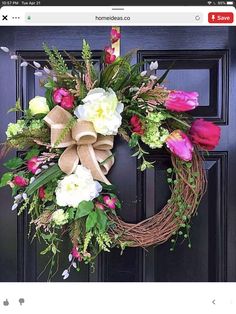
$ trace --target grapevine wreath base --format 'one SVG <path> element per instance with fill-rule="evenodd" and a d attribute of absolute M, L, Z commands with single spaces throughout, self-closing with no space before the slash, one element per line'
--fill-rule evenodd
<path fill-rule="evenodd" d="M 4 164 L 7 170 L 0 179 L 0 187 L 10 186 L 14 200 L 12 211 L 17 209 L 18 215 L 26 211 L 30 218 L 29 234 L 43 243 L 45 247 L 41 254 L 51 254 L 45 269 L 49 268 L 49 281 L 59 268 L 59 257 L 62 248 L 61 244 L 65 235 L 70 237 L 71 245 L 68 249 L 69 266 L 62 273 L 63 279 L 67 279 L 73 267 L 79 272 L 81 262 L 92 265 L 97 256 L 102 252 L 108 252 L 115 247 L 119 247 L 122 251 L 127 247 L 146 247 L 162 244 L 172 237 L 170 250 L 174 249 L 179 240 L 186 239 L 191 248 L 190 233 L 191 218 L 196 212 L 200 201 L 206 189 L 206 178 L 200 151 L 208 151 L 215 148 L 220 139 L 220 128 L 212 123 L 201 119 L 194 119 L 186 113 L 198 107 L 198 93 L 170 90 L 163 85 L 170 69 L 158 78 L 158 62 L 131 64 L 132 53 L 122 57 L 118 56 L 115 48 L 120 39 L 120 32 L 116 29 L 111 29 L 111 46 L 105 48 L 103 62 L 100 69 L 94 67 L 92 53 L 87 42 L 83 40 L 82 58 L 78 59 L 69 53 L 64 53 L 73 65 L 70 70 L 62 55 L 56 48 L 51 49 L 44 44 L 45 53 L 48 57 L 48 64 L 42 66 L 37 60 L 30 63 L 4 46 L 0 47 L 2 51 L 9 54 L 11 59 L 16 61 L 22 70 L 29 66 L 33 68 L 35 76 L 40 78 L 40 84 L 45 90 L 45 97 L 37 96 L 30 100 L 28 109 L 23 110 L 19 99 L 10 112 L 17 112 L 20 117 L 17 122 L 9 124 L 6 133 L 7 137 L 2 149 L 2 155 L 11 149 L 21 150 L 20 156 L 9 159 Z M 172 167 L 167 169 L 167 178 L 171 191 L 171 196 L 164 208 L 153 216 L 135 224 L 125 222 L 119 215 L 119 210 L 126 205 L 118 199 L 115 188 L 106 177 L 114 163 L 114 156 L 112 152 L 114 136 L 122 137 L 133 151 L 133 156 L 139 160 L 139 170 L 144 171 L 154 166 L 146 157 L 152 149 L 166 149 L 171 157 Z"/>
<path fill-rule="evenodd" d="M 176 234 L 180 227 L 186 227 L 186 221 L 191 221 L 191 216 L 196 213 L 200 200 L 205 192 L 206 184 L 206 178 L 202 163 L 202 159 L 196 149 L 193 156 L 191 169 L 185 166 L 173 155 L 171 157 L 173 168 L 173 172 L 175 172 L 175 182 L 173 185 L 171 198 L 169 199 L 167 204 L 162 208 L 162 210 L 153 216 L 136 224 L 127 223 L 117 216 L 110 216 L 109 219 L 115 223 L 115 227 L 112 231 L 113 238 L 119 235 L 119 240 L 122 242 L 128 242 L 130 247 L 148 247 L 154 245 L 158 245 L 163 243 Z M 189 182 L 197 173 L 197 177 L 194 186 Z M 187 208 L 182 208 L 183 214 L 181 215 L 181 204 L 188 204 Z M 176 198 L 178 199 L 179 194 L 180 205 L 176 202 Z"/>

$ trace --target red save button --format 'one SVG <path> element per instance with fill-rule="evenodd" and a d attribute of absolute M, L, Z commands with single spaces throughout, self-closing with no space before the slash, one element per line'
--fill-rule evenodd
<path fill-rule="evenodd" d="M 210 12 L 208 15 L 208 22 L 211 23 L 233 23 L 234 21 L 234 16 L 232 12 Z"/>

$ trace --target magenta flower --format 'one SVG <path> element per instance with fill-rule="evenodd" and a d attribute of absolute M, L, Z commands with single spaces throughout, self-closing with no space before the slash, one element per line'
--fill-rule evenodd
<path fill-rule="evenodd" d="M 71 252 L 71 253 L 73 257 L 74 258 L 78 260 L 78 261 L 82 261 L 82 257 L 80 253 L 78 251 L 77 247 L 73 247 L 72 251 Z"/>
<path fill-rule="evenodd" d="M 28 180 L 23 177 L 19 176 L 15 176 L 13 180 L 13 183 L 18 186 L 20 187 L 24 187 L 28 185 Z"/>
<path fill-rule="evenodd" d="M 57 88 L 53 93 L 53 100 L 56 104 L 60 104 L 62 108 L 67 109 L 72 109 L 74 105 L 74 97 L 69 91 L 64 88 Z"/>
<path fill-rule="evenodd" d="M 198 101 L 198 93 L 196 92 L 173 91 L 172 91 L 171 91 L 165 104 L 165 106 L 168 110 L 173 111 L 179 112 L 183 112 L 195 109 L 199 104 Z"/>
<path fill-rule="evenodd" d="M 44 199 L 46 195 L 44 187 L 42 187 L 44 186 L 40 187 L 38 191 L 38 195 L 40 199 Z"/>
<path fill-rule="evenodd" d="M 112 28 L 111 33 L 111 39 L 112 43 L 114 43 L 118 41 L 121 37 L 120 31 L 119 33 L 116 29 Z"/>
<path fill-rule="evenodd" d="M 221 130 L 220 127 L 209 121 L 207 121 L 203 119 L 196 119 L 192 124 L 190 130 L 190 134 L 192 142 L 198 145 L 202 148 L 206 150 L 211 150 L 215 148 L 218 144 L 220 139 Z"/>
<path fill-rule="evenodd" d="M 114 53 L 115 49 L 111 47 L 105 47 L 105 62 L 106 64 L 110 64 L 114 62 L 116 59 L 116 57 Z"/>
<path fill-rule="evenodd" d="M 27 161 L 27 165 L 28 171 L 34 174 L 35 174 L 38 169 L 39 169 L 40 163 L 38 158 L 36 157 L 32 157 L 31 159 Z"/>
<path fill-rule="evenodd" d="M 105 204 L 106 205 L 111 209 L 115 209 L 117 200 L 116 198 L 110 198 L 109 196 L 105 196 L 104 195 L 103 200 Z"/>
<path fill-rule="evenodd" d="M 174 130 L 168 137 L 166 143 L 167 146 L 173 154 L 177 156 L 181 159 L 185 161 L 189 161 L 192 160 L 193 145 L 186 134 L 180 130 Z"/>

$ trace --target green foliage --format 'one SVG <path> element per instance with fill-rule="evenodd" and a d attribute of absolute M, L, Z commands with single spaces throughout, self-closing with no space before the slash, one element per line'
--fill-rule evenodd
<path fill-rule="evenodd" d="M 83 40 L 82 56 L 82 57 L 85 62 L 89 61 L 92 57 L 92 55 L 91 51 L 90 46 L 84 38 Z"/>
<path fill-rule="evenodd" d="M 86 220 L 86 232 L 90 231 L 95 225 L 96 225 L 98 216 L 97 217 L 97 212 L 93 211 L 91 211 Z"/>
<path fill-rule="evenodd" d="M 55 103 L 53 101 L 53 89 L 49 88 L 47 88 L 45 94 L 45 98 L 46 96 L 47 103 L 51 111 L 51 108 L 52 110 L 55 105 Z"/>
<path fill-rule="evenodd" d="M 107 228 L 108 220 L 107 215 L 100 209 L 96 209 L 97 217 L 97 224 L 99 231 L 99 232 L 103 233 L 105 232 Z"/>
<path fill-rule="evenodd" d="M 96 237 L 97 242 L 101 250 L 105 251 L 106 252 L 110 252 L 110 248 L 112 243 L 112 241 L 109 235 L 107 234 L 109 233 L 99 233 Z"/>
<path fill-rule="evenodd" d="M 69 71 L 68 67 L 59 51 L 58 50 L 57 48 L 53 48 L 51 51 L 48 46 L 44 43 L 43 46 L 44 50 L 47 55 L 49 59 L 49 62 L 52 68 L 58 75 L 62 75 L 67 73 Z"/>
<path fill-rule="evenodd" d="M 137 150 L 136 151 L 132 156 L 132 157 L 136 157 L 139 159 L 141 159 L 141 163 L 139 167 L 140 170 L 143 171 L 147 169 L 153 168 L 153 164 L 156 162 L 150 162 L 145 159 L 145 155 L 148 155 L 148 152 L 147 152 L 143 149 L 139 143 L 140 137 L 138 134 L 132 133 L 129 143 L 129 145 L 131 148 L 135 148 L 135 146 Z"/>
<path fill-rule="evenodd" d="M 27 187 L 25 191 L 27 195 L 31 195 L 36 191 L 42 186 L 46 185 L 49 182 L 61 176 L 63 173 L 60 169 L 58 165 L 57 164 L 51 167 L 41 174 L 39 176 L 35 181 L 28 186 Z"/>
<path fill-rule="evenodd" d="M 11 181 L 13 177 L 13 173 L 9 172 L 6 173 L 5 172 L 1 178 L 0 183 L 0 187 L 3 187 L 7 185 L 9 181 Z"/>
<path fill-rule="evenodd" d="M 113 185 L 112 184 L 108 185 L 102 182 L 99 183 L 101 184 L 104 191 L 107 191 L 112 192 L 116 191 L 116 187 Z"/>
<path fill-rule="evenodd" d="M 15 157 L 10 159 L 2 165 L 5 165 L 3 166 L 11 170 L 17 169 L 18 168 L 23 165 L 24 161 L 20 158 L 19 157 Z"/>
<path fill-rule="evenodd" d="M 79 205 L 77 210 L 76 212 L 75 219 L 80 219 L 78 218 L 84 217 L 90 214 L 94 208 L 94 205 L 92 201 L 82 201 Z"/>
<path fill-rule="evenodd" d="M 9 139 L 7 141 L 7 145 L 12 148 L 20 149 L 24 149 L 29 147 L 30 146 L 35 145 L 35 139 L 44 143 L 48 143 L 49 139 L 49 133 L 48 128 L 33 129 L 28 127 L 26 127 L 19 133 L 13 136 Z"/>
<path fill-rule="evenodd" d="M 34 147 L 35 148 L 30 149 L 27 153 L 24 159 L 26 160 L 30 160 L 31 158 L 39 155 L 40 151 L 38 148 Z"/>
<path fill-rule="evenodd" d="M 87 232 L 84 239 L 83 252 L 86 252 L 88 248 L 90 242 L 93 236 L 92 232 L 90 231 L 91 232 Z"/>
<path fill-rule="evenodd" d="M 20 98 L 18 98 L 14 107 L 9 109 L 7 113 L 14 112 L 23 112 L 20 101 Z"/>
<path fill-rule="evenodd" d="M 105 88 L 111 87 L 114 91 L 116 91 L 121 88 L 122 84 L 122 83 L 127 76 L 131 71 L 131 68 L 130 63 L 133 53 L 130 53 L 123 57 L 121 57 L 117 58 L 114 62 L 106 66 L 104 70 L 101 72 L 100 79 L 100 87 Z"/>

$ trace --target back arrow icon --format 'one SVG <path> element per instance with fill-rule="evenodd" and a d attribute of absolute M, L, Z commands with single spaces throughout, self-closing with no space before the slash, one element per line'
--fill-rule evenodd
<path fill-rule="evenodd" d="M 215 300 L 216 302 L 215 298 L 212 302 L 215 306 L 216 305 Z"/>

